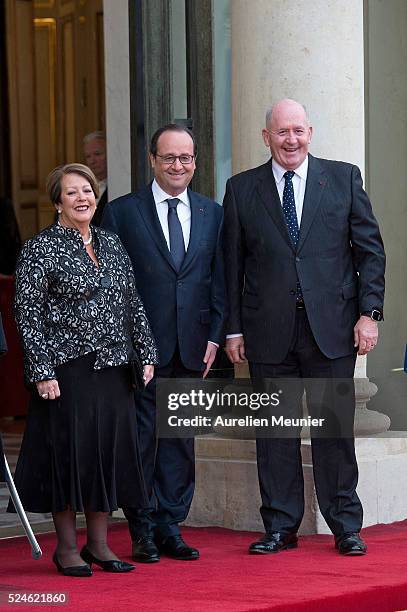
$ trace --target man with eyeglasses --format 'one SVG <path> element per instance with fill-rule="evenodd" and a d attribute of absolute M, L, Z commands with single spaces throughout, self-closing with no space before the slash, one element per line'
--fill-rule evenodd
<path fill-rule="evenodd" d="M 132 540 L 132 555 L 134 560 L 149 563 L 159 561 L 161 553 L 178 560 L 197 560 L 200 551 L 187 545 L 181 537 L 179 526 L 186 518 L 193 498 L 195 474 L 194 439 L 156 439 L 156 378 L 185 378 L 206 376 L 214 360 L 219 345 L 222 341 L 226 307 L 221 239 L 223 210 L 217 203 L 188 189 L 196 167 L 196 146 L 192 132 L 182 125 L 169 124 L 157 130 L 151 140 L 149 157 L 155 178 L 150 184 L 137 193 L 121 197 L 107 205 L 101 226 L 118 233 L 133 263 L 137 287 L 143 301 L 158 346 L 160 365 L 155 371 L 155 377 L 140 395 L 137 407 L 137 420 L 145 479 L 151 501 L 151 509 L 147 511 L 125 508 Z"/>

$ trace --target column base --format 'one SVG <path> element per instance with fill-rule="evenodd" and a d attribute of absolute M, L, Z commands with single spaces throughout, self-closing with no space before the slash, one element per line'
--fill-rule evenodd
<path fill-rule="evenodd" d="M 203 436 L 196 439 L 196 490 L 192 506 L 186 524 L 192 526 L 219 526 L 237 530 L 263 531 L 263 526 L 259 512 L 260 500 L 257 473 L 255 441 L 224 438 L 213 436 Z M 356 448 L 360 473 L 358 490 L 364 509 L 364 526 L 380 523 L 389 523 L 407 518 L 407 480 L 400 476 L 407 473 L 407 437 L 401 437 L 404 432 L 389 432 L 377 436 L 356 439 Z M 330 532 L 318 508 L 313 481 L 310 440 L 302 440 L 302 449 L 305 486 L 305 515 L 299 532 L 305 534 Z"/>

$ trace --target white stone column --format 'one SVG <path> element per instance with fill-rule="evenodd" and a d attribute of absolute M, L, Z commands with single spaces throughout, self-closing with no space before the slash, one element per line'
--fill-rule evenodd
<path fill-rule="evenodd" d="M 261 136 L 266 111 L 272 103 L 286 97 L 298 100 L 307 107 L 314 130 L 310 151 L 317 156 L 348 161 L 357 164 L 363 173 L 365 165 L 364 41 L 363 0 L 240 0 L 231 2 L 232 18 L 232 140 L 234 173 L 263 163 L 269 157 L 269 150 L 264 146 Z M 366 403 L 377 389 L 366 380 L 366 357 L 357 360 L 355 375 L 357 380 L 358 408 L 366 409 Z M 369 414 L 371 426 L 366 422 L 367 413 L 364 409 L 355 422 L 364 434 L 387 430 L 391 422 L 375 413 Z"/>
<path fill-rule="evenodd" d="M 298 100 L 307 106 L 314 129 L 314 136 L 310 151 L 318 156 L 355 162 L 364 171 L 364 60 L 363 37 L 363 0 L 249 0 L 233 0 L 231 4 L 232 16 L 232 98 L 233 172 L 258 165 L 267 159 L 268 151 L 263 144 L 260 132 L 264 124 L 265 112 L 272 102 L 288 97 Z"/>

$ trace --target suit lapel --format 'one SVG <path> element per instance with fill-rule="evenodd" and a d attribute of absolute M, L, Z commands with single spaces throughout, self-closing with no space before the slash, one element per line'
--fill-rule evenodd
<path fill-rule="evenodd" d="M 185 258 L 181 267 L 182 272 L 190 263 L 193 259 L 198 249 L 200 243 L 206 211 L 206 204 L 202 202 L 201 198 L 195 193 L 188 188 L 188 194 L 191 210 L 191 220 L 190 237 L 188 247 Z"/>
<path fill-rule="evenodd" d="M 162 255 L 176 272 L 176 269 L 165 239 L 157 212 L 156 207 L 151 188 L 151 182 L 139 195 L 139 209 L 147 229 Z"/>
<path fill-rule="evenodd" d="M 262 166 L 262 170 L 259 176 L 257 190 L 264 205 L 267 211 L 273 220 L 278 229 L 289 246 L 294 250 L 294 246 L 289 236 L 287 226 L 284 217 L 280 198 L 278 193 L 277 188 L 272 170 L 271 159 L 268 163 Z"/>
<path fill-rule="evenodd" d="M 297 252 L 299 252 L 304 244 L 313 221 L 321 203 L 321 198 L 327 182 L 327 178 L 318 160 L 309 154 L 309 162 L 306 186 L 301 222 L 299 239 L 297 247 Z"/>

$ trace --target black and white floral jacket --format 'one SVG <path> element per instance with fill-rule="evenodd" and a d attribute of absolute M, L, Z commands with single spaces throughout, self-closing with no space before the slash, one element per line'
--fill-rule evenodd
<path fill-rule="evenodd" d="M 87 253 L 78 230 L 55 224 L 50 226 L 24 244 L 17 266 L 15 307 L 16 321 L 23 344 L 25 361 L 25 376 L 27 383 L 56 378 L 54 367 L 90 352 L 96 351 L 95 370 L 129 362 L 133 348 L 137 350 L 143 364 L 158 364 L 158 357 L 155 343 L 142 302 L 137 292 L 131 262 L 119 239 L 116 235 L 98 227 L 92 227 L 94 251 L 100 267 L 95 265 Z"/>

